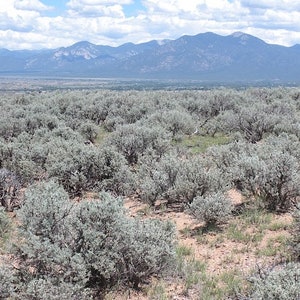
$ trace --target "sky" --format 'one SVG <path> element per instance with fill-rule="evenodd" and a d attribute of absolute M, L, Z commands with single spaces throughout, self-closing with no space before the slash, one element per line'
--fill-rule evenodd
<path fill-rule="evenodd" d="M 300 0 L 294 0 L 157 0 L 16 0 L 0 0 L 0 48 L 5 48 L 10 50 L 55 48 L 69 46 L 79 41 L 87 41 L 99 45 L 117 46 L 128 42 L 139 43 L 152 40 L 175 39 L 183 35 L 195 35 L 199 33 L 212 32 L 222 35 L 229 35 L 238 30 L 258 37 L 269 43 L 291 46 L 295 44 L 300 44 Z"/>

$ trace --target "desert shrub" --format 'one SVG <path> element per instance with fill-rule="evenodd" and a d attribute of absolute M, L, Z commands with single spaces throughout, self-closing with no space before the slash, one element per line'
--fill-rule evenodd
<path fill-rule="evenodd" d="M 129 285 L 136 287 L 151 276 L 161 274 L 167 267 L 174 257 L 174 229 L 172 224 L 154 220 L 143 221 L 127 217 L 121 199 L 112 197 L 109 193 L 102 193 L 99 199 L 91 201 L 84 200 L 76 204 L 69 201 L 67 193 L 55 181 L 32 186 L 26 191 L 24 204 L 18 213 L 20 220 L 20 235 L 22 239 L 13 252 L 18 262 L 18 268 L 14 270 L 13 276 L 7 277 L 4 282 L 10 282 L 12 291 L 5 290 L 12 297 L 19 299 L 58 299 L 59 295 L 63 299 L 99 299 L 111 287 L 117 284 Z"/>
<path fill-rule="evenodd" d="M 295 257 L 296 260 L 300 261 L 300 204 L 298 204 L 295 208 L 295 209 L 293 213 L 294 220 L 292 232 L 292 239 L 291 244 L 292 248 L 292 252 Z"/>
<path fill-rule="evenodd" d="M 296 137 L 281 136 L 277 137 L 269 137 L 263 143 L 252 145 L 248 145 L 244 143 L 233 143 L 223 146 L 217 148 L 215 147 L 209 150 L 209 155 L 224 177 L 225 176 L 240 190 L 248 197 L 253 197 L 268 210 L 275 211 L 285 211 L 292 207 L 296 202 L 300 194 L 299 181 L 299 156 L 297 147 L 298 143 L 291 143 Z"/>
<path fill-rule="evenodd" d="M 26 132 L 32 135 L 34 134 L 36 130 L 43 128 L 45 128 L 50 131 L 58 127 L 59 123 L 59 121 L 57 117 L 53 115 L 47 113 L 33 112 L 27 112 L 24 119 L 23 119 L 25 132 Z"/>
<path fill-rule="evenodd" d="M 277 152 L 275 149 L 267 159 L 262 158 L 262 168 L 257 178 L 258 194 L 268 209 L 273 211 L 280 210 L 286 211 L 294 205 L 295 205 L 297 198 L 300 194 L 299 179 L 299 163 L 297 159 L 287 153 Z"/>
<path fill-rule="evenodd" d="M 129 164 L 136 164 L 141 156 L 145 154 L 148 149 L 151 149 L 161 156 L 169 147 L 170 138 L 168 134 L 161 128 L 156 126 L 150 127 L 140 124 L 130 124 L 128 125 L 119 126 L 113 134 L 108 138 L 108 142 L 116 148 L 118 152 L 122 153 L 127 160 Z"/>
<path fill-rule="evenodd" d="M 25 129 L 25 127 L 24 120 L 26 116 L 26 111 L 18 107 L 15 107 L 14 110 L 11 109 L 10 104 L 6 103 L 7 104 L 3 106 L 2 112 L 2 116 L 0 118 L 0 137 L 7 141 L 8 141 L 22 133 Z"/>
<path fill-rule="evenodd" d="M 74 130 L 70 127 L 63 125 L 56 128 L 50 132 L 51 131 L 42 131 L 40 130 L 35 132 L 35 136 L 34 136 L 37 141 L 34 142 L 40 141 L 45 143 L 49 143 L 49 145 L 53 146 L 52 143 L 55 143 L 55 140 L 64 139 L 62 140 L 68 141 L 72 141 L 78 143 L 83 143 L 84 141 L 83 137 L 80 134 L 80 133 Z"/>
<path fill-rule="evenodd" d="M 97 136 L 98 132 L 99 129 L 97 125 L 96 125 L 90 121 L 86 121 L 81 124 L 79 128 L 79 131 L 87 141 L 94 142 Z"/>
<path fill-rule="evenodd" d="M 249 299 L 264 300 L 272 300 L 276 299 L 281 300 L 296 300 L 300 298 L 300 267 L 299 263 L 290 263 L 283 266 L 278 266 L 273 269 L 265 271 L 260 269 L 259 275 L 251 278 L 252 284 L 252 292 Z"/>
<path fill-rule="evenodd" d="M 249 196 L 253 196 L 259 200 L 260 200 L 264 207 L 272 211 L 285 211 L 292 207 L 296 202 L 297 198 L 300 194 L 300 189 L 298 184 L 299 180 L 299 176 L 298 172 L 299 168 L 298 160 L 290 154 L 281 152 L 275 149 L 271 152 L 265 152 L 263 148 L 249 156 L 241 156 L 240 160 L 236 163 L 235 169 L 236 174 L 239 174 L 239 181 L 241 189 Z"/>
<path fill-rule="evenodd" d="M 166 180 L 163 174 L 159 173 L 159 171 L 153 170 L 154 171 L 149 174 L 148 173 L 146 178 L 145 176 L 142 181 L 139 185 L 138 187 L 141 198 L 141 200 L 153 205 L 155 204 L 156 200 L 160 198 L 164 192 L 166 188 L 165 180 Z"/>
<path fill-rule="evenodd" d="M 25 300 L 35 299 L 48 300 L 67 300 L 71 299 L 78 300 L 84 299 L 83 300 L 93 299 L 92 291 L 88 289 L 83 289 L 71 283 L 66 283 L 59 280 L 52 280 L 48 278 L 40 278 L 32 280 L 28 283 L 21 285 L 18 290 L 11 293 L 7 295 L 13 295 L 14 299 Z"/>
<path fill-rule="evenodd" d="M 2 262 L 1 264 L 0 273 L 0 299 L 10 299 L 11 296 L 15 294 L 15 284 L 14 286 L 15 281 L 14 272 L 12 268 Z"/>
<path fill-rule="evenodd" d="M 215 168 L 209 165 L 207 161 L 202 158 L 197 157 L 182 157 L 180 152 L 173 151 L 163 156 L 157 160 L 150 156 L 149 158 L 145 157 L 141 162 L 138 174 L 139 182 L 138 189 L 140 192 L 142 200 L 144 200 L 153 205 L 158 198 L 163 199 L 167 201 L 167 205 L 178 203 L 180 204 L 189 203 L 197 196 L 203 196 L 216 191 L 225 189 L 227 185 L 225 179 L 221 177 L 219 171 Z"/>
<path fill-rule="evenodd" d="M 143 157 L 138 173 L 139 182 L 138 189 L 140 192 L 142 200 L 143 200 L 153 205 L 158 198 L 165 198 L 170 202 L 174 201 L 174 189 L 177 177 L 181 168 L 181 162 L 179 158 L 177 153 L 169 153 L 156 160 L 154 155 L 154 157 L 150 155 L 145 157 Z"/>
<path fill-rule="evenodd" d="M 222 177 L 218 169 L 210 165 L 205 158 L 197 157 L 192 157 L 182 161 L 180 170 L 175 183 L 174 190 L 174 194 L 177 199 L 182 201 L 185 203 L 191 203 L 195 197 L 200 196 L 205 196 L 211 193 L 224 190 L 227 186 L 226 178 Z"/>
<path fill-rule="evenodd" d="M 126 92 L 120 93 L 114 98 L 110 99 L 110 105 L 104 124 L 107 128 L 112 130 L 116 128 L 117 125 L 131 124 L 135 123 L 142 118 L 148 113 L 153 110 L 153 105 L 148 99 L 148 97 L 144 97 L 144 93 L 137 93 L 133 91 Z"/>
<path fill-rule="evenodd" d="M 230 181 L 235 181 L 235 177 L 238 177 L 235 170 L 231 170 L 235 165 L 237 161 L 239 161 L 242 155 L 249 156 L 253 151 L 253 145 L 242 141 L 236 141 L 226 144 L 227 145 L 214 146 L 208 149 L 207 154 L 210 158 L 213 163 L 225 176 L 230 177 Z"/>
<path fill-rule="evenodd" d="M 214 90 L 207 94 L 201 110 L 201 114 L 205 117 L 210 117 L 210 118 L 218 116 L 221 113 L 225 111 L 234 109 L 237 105 L 239 98 L 237 94 L 232 90 L 226 89 L 222 89 L 224 90 Z"/>
<path fill-rule="evenodd" d="M 117 115 L 115 116 L 110 116 L 104 121 L 103 125 L 105 130 L 109 132 L 112 132 L 116 130 L 119 126 L 126 125 L 126 122 L 121 116 Z"/>
<path fill-rule="evenodd" d="M 97 191 L 106 191 L 112 193 L 113 195 L 126 196 L 132 195 L 136 190 L 137 184 L 136 185 L 137 180 L 137 176 L 135 172 L 131 171 L 127 164 L 123 163 L 125 164 L 121 164 L 111 177 L 105 179 L 98 183 L 97 187 Z"/>
<path fill-rule="evenodd" d="M 214 136 L 218 132 L 223 131 L 224 124 L 224 118 L 219 116 L 224 114 L 225 112 L 233 110 L 238 104 L 239 100 L 239 96 L 231 90 L 225 89 L 224 90 L 207 92 L 202 94 L 203 99 L 197 99 L 198 105 L 197 114 L 198 120 L 197 133 L 202 134 L 208 134 Z"/>
<path fill-rule="evenodd" d="M 258 146 L 258 150 L 260 150 L 261 154 L 267 156 L 269 152 L 273 152 L 274 149 L 282 153 L 287 153 L 298 159 L 300 159 L 300 141 L 299 137 L 294 134 L 282 133 L 278 135 L 271 135 L 265 139 L 263 144 Z"/>
<path fill-rule="evenodd" d="M 11 221 L 7 215 L 3 207 L 0 207 L 0 247 L 1 245 L 1 240 L 5 242 L 5 240 L 9 237 L 12 227 Z"/>
<path fill-rule="evenodd" d="M 202 196 L 198 196 L 193 199 L 192 203 L 188 206 L 188 210 L 197 220 L 201 222 L 205 222 L 206 226 L 214 225 L 219 224 L 227 220 L 231 214 L 232 210 L 232 204 L 229 198 L 224 195 L 225 194 L 219 193 L 208 195 L 204 197 Z"/>
<path fill-rule="evenodd" d="M 24 196 L 24 203 L 18 213 L 21 224 L 21 230 L 26 238 L 26 234 L 42 237 L 43 240 L 48 240 L 54 242 L 63 228 L 71 208 L 71 202 L 69 202 L 68 195 L 63 188 L 53 181 L 47 183 L 34 185 L 27 189 Z"/>
<path fill-rule="evenodd" d="M 252 106 L 242 107 L 235 111 L 226 111 L 221 117 L 222 122 L 229 132 L 239 131 L 246 140 L 252 143 L 255 143 L 259 141 L 267 134 L 272 133 L 276 125 L 280 123 L 282 115 L 270 112 L 269 106 L 259 103 L 252 103 Z"/>
<path fill-rule="evenodd" d="M 101 148 L 64 141 L 60 141 L 58 145 L 52 149 L 48 156 L 46 163 L 46 167 L 49 177 L 54 177 L 61 183 L 71 196 L 81 196 L 84 191 L 89 190 L 97 191 L 103 189 L 110 191 L 122 192 L 122 187 L 124 187 L 124 194 L 130 185 L 126 185 L 132 176 L 128 168 L 124 157 L 113 148 L 111 147 L 105 147 Z"/>
<path fill-rule="evenodd" d="M 3 168 L 1 169 L 0 170 L 0 203 L 6 210 L 11 211 L 16 207 L 19 205 L 18 192 L 19 194 L 20 184 L 15 174 L 8 170 L 4 168 Z"/>
<path fill-rule="evenodd" d="M 0 164 L 4 167 L 16 174 L 22 185 L 26 185 L 46 177 L 46 163 L 49 155 L 51 157 L 52 153 L 63 152 L 63 150 L 69 146 L 83 144 L 83 139 L 80 135 L 69 128 L 60 127 L 50 131 L 44 128 L 36 130 L 34 136 L 32 136 L 25 132 L 21 134 L 8 143 L 1 147 L 0 153 Z"/>
<path fill-rule="evenodd" d="M 173 224 L 169 222 L 163 222 L 159 220 L 147 220 L 141 221 L 135 219 L 130 227 L 128 243 L 123 252 L 123 259 L 125 263 L 125 273 L 128 280 L 132 283 L 134 287 L 138 287 L 141 282 L 145 282 L 151 276 L 157 274 L 162 274 L 170 265 L 173 260 L 175 254 L 174 239 L 175 234 Z"/>
<path fill-rule="evenodd" d="M 201 124 L 199 124 L 197 133 L 203 135 L 208 135 L 212 137 L 214 137 L 215 136 L 217 132 L 225 132 L 227 131 L 223 129 L 222 119 L 220 122 L 219 117 L 215 117 L 204 121 L 198 122 Z"/>
<path fill-rule="evenodd" d="M 166 130 L 171 133 L 172 137 L 174 138 L 184 134 L 192 134 L 195 130 L 195 126 L 196 128 L 195 122 L 190 114 L 184 110 L 179 108 L 170 110 L 165 109 L 157 112 L 151 115 L 147 121 L 151 124 L 158 125 Z"/>
<path fill-rule="evenodd" d="M 75 234 L 74 245 L 84 256 L 85 263 L 89 268 L 90 274 L 89 285 L 100 285 L 104 287 L 110 286 L 118 282 L 123 283 L 131 284 L 136 287 L 147 278 L 154 274 L 158 274 L 165 269 L 174 254 L 173 242 L 174 238 L 173 226 L 169 224 L 154 220 L 148 221 L 132 220 L 125 217 L 121 200 L 115 199 L 105 193 L 102 201 L 84 202 L 76 208 L 75 216 L 72 227 Z"/>
<path fill-rule="evenodd" d="M 88 274 L 87 270 L 83 267 L 83 261 L 82 257 L 72 252 L 69 246 L 71 239 L 68 221 L 72 206 L 68 199 L 68 195 L 59 185 L 54 182 L 50 182 L 33 186 L 26 191 L 25 196 L 24 204 L 18 212 L 18 216 L 21 222 L 19 230 L 22 241 L 14 248 L 14 253 L 19 262 L 19 267 L 15 272 L 16 282 L 13 283 L 17 292 L 17 299 L 31 299 L 34 297 L 44 299 L 48 298 L 57 299 L 59 290 L 62 291 L 61 286 L 73 286 L 73 293 L 76 294 L 84 290 Z M 67 296 L 71 294 L 66 290 Z"/>
<path fill-rule="evenodd" d="M 99 286 L 104 289 L 115 284 L 121 279 L 122 265 L 122 261 L 120 255 L 123 245 L 126 232 L 126 221 L 124 218 L 124 208 L 123 210 L 121 199 L 115 199 L 105 194 L 102 200 L 95 200 L 91 202 L 87 201 L 83 201 L 76 207 L 70 220 L 72 239 L 71 247 L 75 253 L 81 255 L 83 259 L 83 263 L 89 274 L 87 285 L 93 287 Z"/>

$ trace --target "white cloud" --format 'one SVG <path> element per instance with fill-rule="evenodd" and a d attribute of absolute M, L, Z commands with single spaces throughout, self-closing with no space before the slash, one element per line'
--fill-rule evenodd
<path fill-rule="evenodd" d="M 68 6 L 77 5 L 82 5 L 80 6 L 89 5 L 91 6 L 96 5 L 108 5 L 117 4 L 121 5 L 130 4 L 134 1 L 131 0 L 70 0 L 67 4 Z"/>
<path fill-rule="evenodd" d="M 235 2 L 232 3 L 226 0 L 177 0 L 164 1 L 156 0 L 145 0 L 144 3 L 145 5 L 151 13 L 159 12 L 164 13 L 174 13 L 177 15 L 181 15 L 187 13 L 191 15 L 198 15 L 203 13 L 207 13 L 211 14 L 215 12 L 222 11 L 223 13 L 234 9 L 239 4 Z"/>
<path fill-rule="evenodd" d="M 273 0 L 162 0 L 143 0 L 135 15 L 126 16 L 126 6 L 134 7 L 134 0 L 68 0 L 67 5 L 68 10 L 61 16 L 47 16 L 47 11 L 50 7 L 37 0 L 1 0 L 0 5 L 0 46 L 12 49 L 23 48 L 38 48 L 66 46 L 81 40 L 86 40 L 98 44 L 106 44 L 116 46 L 129 41 L 137 43 L 155 39 L 175 39 L 184 34 L 191 35 L 209 31 L 225 35 L 230 34 L 235 31 L 242 31 L 260 37 L 268 42 L 289 45 L 300 43 L 300 1 L 290 0 L 277 1 Z"/>
<path fill-rule="evenodd" d="M 121 18 L 125 17 L 123 10 L 123 5 L 130 4 L 133 2 L 130 0 L 123 0 L 119 1 L 115 0 L 70 0 L 66 5 L 70 8 L 69 15 L 74 16 L 79 15 L 89 17 L 109 16 L 116 18 Z"/>
<path fill-rule="evenodd" d="M 282 1 L 274 0 L 240 0 L 241 4 L 246 7 L 252 8 L 271 9 L 276 11 L 278 10 L 291 11 L 296 10 L 300 10 L 300 4 L 299 0 L 280 0 Z"/>
<path fill-rule="evenodd" d="M 121 5 L 117 5 L 105 6 L 97 5 L 99 6 L 87 6 L 75 8 L 68 11 L 69 15 L 72 16 L 84 16 L 88 18 L 93 18 L 104 16 L 109 16 L 115 18 L 121 18 L 125 17 L 122 6 Z"/>
<path fill-rule="evenodd" d="M 33 30 L 36 23 L 36 19 L 40 16 L 39 12 L 35 10 L 20 10 L 15 7 L 15 1 L 11 0 L 7 0 L 4 6 L 2 2 L 0 5 L 0 30 L 7 30 L 24 32 L 28 31 Z"/>
<path fill-rule="evenodd" d="M 14 6 L 16 9 L 23 10 L 41 11 L 44 11 L 52 9 L 51 7 L 45 5 L 39 1 L 37 0 L 15 0 L 14 2 Z"/>

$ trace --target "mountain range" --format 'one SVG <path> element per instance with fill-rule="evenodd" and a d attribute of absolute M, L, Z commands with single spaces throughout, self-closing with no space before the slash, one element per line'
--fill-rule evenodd
<path fill-rule="evenodd" d="M 127 43 L 117 47 L 93 44 L 86 41 L 79 42 L 69 47 L 62 47 L 57 49 L 25 50 L 12 51 L 5 49 L 0 49 L 0 76 L 33 76 L 42 77 L 46 76 L 63 77 L 88 77 L 142 79 L 172 79 L 181 80 L 185 79 L 229 82 L 236 81 L 261 81 L 300 82 L 300 44 L 288 47 L 268 43 L 254 36 L 240 32 L 236 32 L 227 36 L 223 36 L 209 32 L 191 36 L 185 35 L 175 40 L 151 41 L 139 44 Z"/>

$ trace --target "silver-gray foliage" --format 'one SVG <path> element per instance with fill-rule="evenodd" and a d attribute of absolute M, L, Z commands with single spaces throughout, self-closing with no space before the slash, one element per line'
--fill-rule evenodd
<path fill-rule="evenodd" d="M 259 274 L 255 277 L 251 278 L 252 284 L 252 292 L 249 299 L 258 300 L 296 300 L 300 299 L 300 263 L 290 263 L 286 265 L 278 266 L 271 270 L 266 271 L 260 270 Z"/>
<path fill-rule="evenodd" d="M 157 199 L 162 198 L 167 199 L 168 203 L 174 202 L 175 198 L 174 190 L 176 181 L 181 168 L 181 161 L 176 153 L 168 153 L 160 158 L 149 156 L 144 157 L 140 166 L 138 175 L 139 179 L 139 188 L 142 200 L 143 200 L 153 205 Z"/>
<path fill-rule="evenodd" d="M 0 207 L 0 246 L 2 245 L 1 241 L 5 241 L 8 238 L 12 228 L 12 223 L 8 216 L 3 207 Z"/>
<path fill-rule="evenodd" d="M 188 206 L 188 210 L 197 220 L 201 222 L 205 222 L 207 226 L 219 224 L 225 221 L 230 217 L 232 210 L 232 205 L 231 200 L 222 193 L 218 192 L 210 195 L 205 196 L 198 196 L 193 199 L 192 203 Z"/>
<path fill-rule="evenodd" d="M 299 141 L 295 136 L 289 137 L 282 135 L 277 137 L 272 136 L 268 138 L 262 143 L 252 145 L 248 145 L 244 143 L 234 143 L 209 150 L 212 159 L 225 176 L 240 190 L 247 196 L 255 199 L 262 203 L 264 207 L 272 211 L 286 211 L 295 205 L 300 194 L 299 175 L 300 166 L 299 161 L 299 153 L 297 145 L 299 146 Z"/>
<path fill-rule="evenodd" d="M 129 124 L 117 127 L 116 131 L 108 138 L 108 142 L 115 147 L 118 151 L 124 155 L 129 164 L 136 164 L 141 157 L 150 149 L 160 155 L 164 154 L 169 147 L 170 137 L 168 133 L 161 127 L 157 126 L 148 126 L 141 123 L 134 124 Z"/>
<path fill-rule="evenodd" d="M 101 193 L 100 199 L 90 200 L 84 200 L 79 203 L 73 203 L 69 200 L 68 194 L 54 181 L 33 186 L 26 191 L 24 203 L 18 214 L 20 221 L 20 236 L 23 240 L 14 248 L 14 257 L 18 262 L 18 266 L 6 281 L 11 281 L 11 291 L 6 289 L 2 292 L 18 299 L 57 299 L 61 293 L 61 299 L 97 299 L 105 293 L 107 289 L 117 284 L 129 285 L 136 287 L 151 276 L 161 274 L 171 262 L 175 254 L 174 241 L 175 234 L 173 225 L 155 220 L 142 221 L 127 217 L 121 199 L 112 197 L 109 193 Z"/>
<path fill-rule="evenodd" d="M 0 271 L 0 299 L 10 299 L 11 296 L 14 295 L 15 291 L 15 284 L 14 284 L 16 279 L 14 276 L 13 268 L 8 265 L 5 265 L 2 261 Z"/>
<path fill-rule="evenodd" d="M 6 210 L 11 211 L 20 204 L 19 201 L 18 195 L 20 187 L 20 184 L 15 174 L 7 169 L 5 168 L 1 168 L 0 171 L 0 205 L 4 207 Z"/>
<path fill-rule="evenodd" d="M 300 261 L 300 204 L 298 204 L 295 208 L 294 212 L 293 213 L 294 221 L 292 233 L 292 240 L 291 244 L 292 248 L 292 252 L 295 257 L 296 260 Z"/>
<path fill-rule="evenodd" d="M 211 165 L 206 158 L 198 157 L 190 157 L 190 158 L 182 160 L 181 167 L 175 183 L 174 189 L 174 193 L 177 199 L 178 199 L 185 203 L 191 203 L 195 197 L 200 196 L 205 196 L 218 191 L 224 191 L 227 186 L 227 180 L 223 177 L 218 169 Z"/>
<path fill-rule="evenodd" d="M 124 194 L 129 187 L 128 183 L 131 175 L 123 156 L 111 147 L 96 147 L 88 145 L 80 145 L 60 140 L 58 144 L 54 143 L 53 148 L 49 153 L 45 166 L 50 177 L 54 177 L 61 183 L 71 196 L 81 196 L 84 191 L 89 190 L 99 191 L 103 189 L 109 191 L 120 193 L 124 190 Z M 126 187 L 126 189 L 122 189 L 122 186 Z"/>

